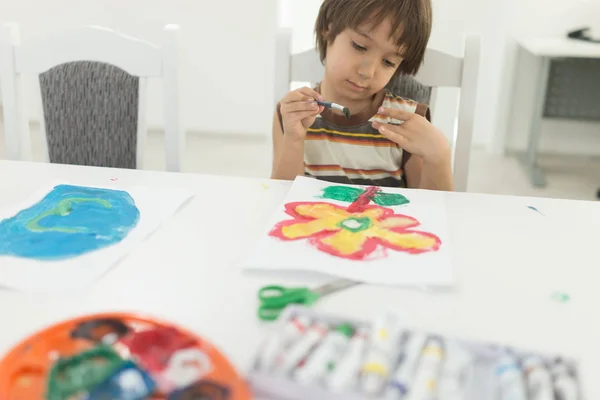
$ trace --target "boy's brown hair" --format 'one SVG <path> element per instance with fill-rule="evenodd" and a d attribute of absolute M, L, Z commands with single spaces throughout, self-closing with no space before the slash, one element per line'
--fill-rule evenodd
<path fill-rule="evenodd" d="M 323 0 L 315 25 L 316 44 L 320 54 L 321 63 L 325 61 L 328 42 L 332 43 L 339 34 L 346 29 L 355 29 L 366 23 L 370 23 L 374 26 L 383 22 L 386 18 L 390 18 L 392 23 L 392 36 L 399 48 L 403 49 L 404 59 L 396 71 L 396 75 L 401 73 L 414 75 L 421 66 L 431 31 L 432 21 L 432 11 L 431 0 Z"/>

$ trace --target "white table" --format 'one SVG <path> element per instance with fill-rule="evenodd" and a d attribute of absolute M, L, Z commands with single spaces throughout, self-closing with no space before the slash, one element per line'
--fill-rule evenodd
<path fill-rule="evenodd" d="M 446 197 L 454 266 L 458 282 L 455 291 L 440 292 L 361 285 L 322 299 L 315 308 L 357 318 L 371 318 L 384 307 L 396 309 L 406 315 L 415 327 L 529 348 L 533 350 L 557 352 L 579 359 L 587 399 L 600 399 L 600 386 L 594 385 L 600 365 L 600 325 L 597 320 L 600 292 L 598 288 L 600 203 L 458 193 L 447 193 Z M 290 184 L 285 182 L 145 171 L 137 171 L 0 161 L 0 206 L 23 199 L 40 184 L 60 178 L 75 183 L 102 184 L 117 176 L 120 185 L 143 184 L 167 189 L 186 187 L 198 192 L 191 202 L 98 282 L 87 295 L 73 300 L 67 293 L 60 297 L 0 290 L 0 354 L 4 353 L 18 341 L 49 324 L 85 313 L 108 311 L 130 311 L 147 313 L 182 325 L 209 339 L 222 350 L 242 372 L 246 371 L 267 326 L 256 319 L 257 290 L 266 283 L 314 284 L 326 281 L 323 277 L 283 277 L 244 273 L 236 265 L 253 243 L 274 208 L 280 204 Z M 568 303 L 558 303 L 550 299 L 554 291 L 564 291 L 573 298 Z M 528 209 L 527 204 L 536 206 L 545 216 Z"/>
<path fill-rule="evenodd" d="M 563 37 L 526 37 L 516 41 L 522 49 L 538 59 L 537 68 L 534 77 L 536 84 L 533 102 L 533 112 L 531 116 L 527 149 L 522 161 L 531 182 L 534 186 L 543 187 L 546 183 L 545 176 L 537 164 L 536 157 L 541 134 L 541 124 L 543 117 L 544 103 L 549 75 L 551 59 L 560 58 L 600 58 L 600 44 L 570 39 Z M 514 101 L 511 118 L 516 118 L 517 113 L 516 109 L 521 108 L 519 101 Z"/>

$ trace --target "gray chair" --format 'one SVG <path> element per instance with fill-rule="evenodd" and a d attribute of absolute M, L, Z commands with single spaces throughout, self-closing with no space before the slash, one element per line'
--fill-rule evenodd
<path fill-rule="evenodd" d="M 55 67 L 41 74 L 39 78 L 41 91 L 49 160 L 53 163 L 136 169 L 137 139 L 139 88 L 139 79 L 114 66 L 103 63 L 82 61 L 63 64 Z"/>
<path fill-rule="evenodd" d="M 31 110 L 24 108 L 20 77 L 30 74 L 38 78 L 43 114 L 40 119 L 44 160 L 55 163 L 122 168 L 143 168 L 146 136 L 146 90 L 148 79 L 158 78 L 162 84 L 166 171 L 180 171 L 185 137 L 180 125 L 179 104 L 179 68 L 178 57 L 179 27 L 175 25 L 164 26 L 164 42 L 159 46 L 101 27 L 90 26 L 69 30 L 21 43 L 19 27 L 15 24 L 3 24 L 0 39 L 0 74 L 7 150 L 9 159 L 26 160 L 31 158 L 31 141 L 28 127 Z"/>

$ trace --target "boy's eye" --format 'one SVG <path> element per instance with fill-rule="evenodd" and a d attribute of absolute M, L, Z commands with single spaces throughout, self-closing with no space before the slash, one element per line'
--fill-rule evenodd
<path fill-rule="evenodd" d="M 352 41 L 352 46 L 357 50 L 362 52 L 367 50 L 366 48 L 357 44 L 356 42 Z"/>
<path fill-rule="evenodd" d="M 396 64 L 395 63 L 388 60 L 384 60 L 384 64 L 388 67 L 395 68 L 396 66 Z"/>

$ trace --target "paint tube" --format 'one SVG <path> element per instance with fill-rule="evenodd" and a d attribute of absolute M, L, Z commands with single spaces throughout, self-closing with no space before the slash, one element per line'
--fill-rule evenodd
<path fill-rule="evenodd" d="M 286 351 L 282 359 L 281 366 L 276 368 L 276 372 L 281 375 L 286 375 L 296 368 L 303 359 L 307 357 L 309 353 L 313 350 L 327 333 L 328 328 L 326 324 L 319 322 L 317 322 L 307 329 L 305 334 L 294 344 Z"/>
<path fill-rule="evenodd" d="M 445 360 L 440 378 L 439 393 L 439 398 L 445 400 L 464 400 L 467 396 L 467 389 L 474 365 L 473 355 L 452 339 L 445 342 Z"/>
<path fill-rule="evenodd" d="M 527 384 L 528 400 L 554 400 L 554 391 L 550 375 L 545 366 L 542 359 L 537 356 L 528 356 L 523 363 L 523 367 L 527 380 Z"/>
<path fill-rule="evenodd" d="M 444 345 L 441 338 L 431 338 L 424 347 L 415 374 L 414 383 L 408 395 L 408 399 L 413 400 L 433 400 L 438 398 L 438 384 L 443 363 L 444 357 Z"/>
<path fill-rule="evenodd" d="M 578 384 L 569 367 L 561 360 L 557 360 L 555 364 L 552 366 L 551 371 L 553 378 L 555 392 L 558 400 L 577 400 L 580 398 Z"/>
<path fill-rule="evenodd" d="M 496 371 L 495 375 L 496 379 L 496 398 L 499 400 L 527 400 L 528 396 L 523 377 L 523 373 L 516 359 L 513 355 L 507 353 L 502 355 L 496 367 Z"/>
<path fill-rule="evenodd" d="M 404 346 L 402 359 L 393 377 L 392 378 L 386 391 L 386 399 L 390 400 L 403 399 L 409 391 L 415 375 L 417 365 L 422 351 L 427 340 L 427 335 L 419 332 L 414 332 L 409 337 L 407 342 Z"/>
<path fill-rule="evenodd" d="M 385 313 L 375 320 L 371 337 L 370 347 L 367 356 L 366 361 L 362 368 L 362 375 L 361 386 L 364 393 L 373 396 L 378 394 L 384 387 L 389 378 L 393 354 L 398 345 L 398 320 L 396 316 L 391 313 Z"/>
<path fill-rule="evenodd" d="M 349 340 L 353 333 L 353 329 L 349 324 L 344 324 L 337 327 L 333 331 L 329 332 L 323 341 L 308 358 L 302 367 L 297 369 L 294 374 L 294 380 L 305 385 L 310 385 L 318 383 L 324 379 L 327 373 L 335 368 L 335 364 L 339 359 L 348 346 Z"/>
<path fill-rule="evenodd" d="M 357 383 L 367 344 L 367 330 L 363 328 L 358 330 L 350 341 L 349 348 L 345 355 L 341 358 L 328 378 L 327 387 L 334 393 L 348 392 L 356 389 Z"/>
<path fill-rule="evenodd" d="M 272 370 L 283 350 L 287 348 L 291 344 L 300 338 L 310 324 L 310 319 L 305 316 L 298 316 L 291 319 L 281 328 L 272 333 L 272 334 L 267 341 L 260 355 L 258 365 L 258 369 L 264 372 L 268 372 Z"/>

